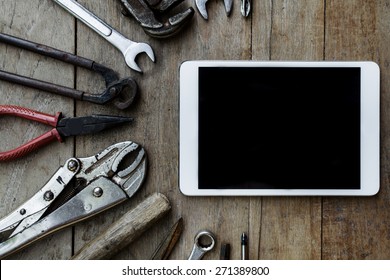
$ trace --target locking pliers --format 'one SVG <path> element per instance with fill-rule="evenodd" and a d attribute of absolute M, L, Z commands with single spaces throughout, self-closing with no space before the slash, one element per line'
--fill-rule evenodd
<path fill-rule="evenodd" d="M 170 17 L 164 22 L 162 22 L 162 16 L 179 4 L 185 0 L 120 0 L 123 6 L 127 10 L 124 10 L 124 14 L 127 15 L 131 14 L 138 22 L 144 30 L 146 34 L 156 38 L 165 38 L 173 36 L 178 32 L 190 21 L 194 14 L 194 10 L 191 6 L 185 10 Z"/>
<path fill-rule="evenodd" d="M 146 155 L 144 149 L 139 145 L 130 141 L 113 144 L 96 155 L 85 158 L 71 158 L 66 161 L 64 166 L 60 167 L 45 185 L 30 199 L 0 221 L 0 258 L 4 258 L 10 254 L 58 230 L 95 215 L 132 197 L 144 181 L 146 170 Z"/>

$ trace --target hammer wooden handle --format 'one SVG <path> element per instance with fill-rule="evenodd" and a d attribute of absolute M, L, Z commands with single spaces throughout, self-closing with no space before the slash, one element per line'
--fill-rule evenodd
<path fill-rule="evenodd" d="M 108 259 L 115 254 L 128 245 L 143 233 L 148 228 L 169 211 L 171 207 L 167 198 L 159 192 L 148 197 L 133 209 L 122 216 L 118 221 L 113 224 L 103 233 L 88 243 L 75 255 L 70 259 L 77 260 L 85 260 Z"/>

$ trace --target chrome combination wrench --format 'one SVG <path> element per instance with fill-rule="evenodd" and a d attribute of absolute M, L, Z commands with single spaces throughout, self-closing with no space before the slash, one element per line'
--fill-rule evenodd
<path fill-rule="evenodd" d="M 143 72 L 142 71 L 135 61 L 136 56 L 141 52 L 145 52 L 154 63 L 155 57 L 152 48 L 148 44 L 144 43 L 135 42 L 128 39 L 109 25 L 95 15 L 84 7 L 78 3 L 73 0 L 53 0 L 74 16 L 80 20 L 95 31 L 113 45 L 121 51 L 125 59 L 127 65 L 132 69 L 139 72 Z"/>
<path fill-rule="evenodd" d="M 212 250 L 215 245 L 216 241 L 216 239 L 213 233 L 207 230 L 202 230 L 197 233 L 194 239 L 194 245 L 191 253 L 188 259 L 189 260 L 200 260 L 203 258 L 204 254 Z"/>

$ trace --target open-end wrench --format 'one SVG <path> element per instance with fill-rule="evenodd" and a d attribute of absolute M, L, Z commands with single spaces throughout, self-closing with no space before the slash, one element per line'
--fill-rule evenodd
<path fill-rule="evenodd" d="M 196 235 L 194 239 L 194 245 L 191 253 L 188 259 L 189 260 L 201 260 L 205 253 L 206 253 L 213 249 L 214 245 L 215 245 L 216 239 L 213 233 L 207 230 L 200 230 Z"/>
<path fill-rule="evenodd" d="M 196 5 L 199 11 L 203 18 L 207 20 L 208 19 L 208 15 L 207 11 L 206 4 L 208 1 L 209 0 L 195 0 Z M 226 13 L 229 16 L 231 12 L 233 4 L 233 0 L 224 0 L 224 2 Z"/>
<path fill-rule="evenodd" d="M 139 67 L 135 61 L 136 56 L 141 52 L 145 52 L 154 63 L 154 59 L 155 61 L 153 50 L 148 44 L 135 42 L 130 40 L 125 37 L 120 33 L 106 23 L 81 5 L 73 0 L 53 0 L 74 16 L 80 20 L 95 31 L 113 45 L 121 51 L 125 59 L 127 65 L 132 69 L 139 72 L 143 72 Z"/>

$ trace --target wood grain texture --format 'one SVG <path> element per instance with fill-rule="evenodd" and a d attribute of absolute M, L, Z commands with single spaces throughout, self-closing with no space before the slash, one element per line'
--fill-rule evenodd
<path fill-rule="evenodd" d="M 62 12 L 51 0 L 34 0 L 32 1 L 0 1 L 0 32 L 9 34 L 71 52 L 75 49 L 74 40 L 75 36 L 73 19 Z M 65 143 L 53 143 L 18 160 L 4 163 L 0 163 L 0 212 L 2 217 L 11 211 L 35 194 L 67 159 L 72 156 L 74 147 L 72 139 L 68 139 Z M 3 70 L 72 87 L 74 83 L 74 68 L 63 63 L 0 43 L 0 66 Z M 73 116 L 73 100 L 48 93 L 0 81 L 0 103 L 5 104 L 22 106 L 50 114 L 61 111 L 68 116 Z M 37 243 L 8 258 L 16 259 L 62 259 L 71 257 L 72 243 L 72 237 L 71 228 L 48 237 L 42 242 Z M 14 148 L 47 131 L 49 127 L 13 117 L 2 117 L 0 121 L 1 137 L 0 142 L 2 151 Z M 62 24 L 52 24 L 60 19 Z"/>
<path fill-rule="evenodd" d="M 322 60 L 323 52 L 324 28 L 324 1 L 308 1 L 260 1 L 264 3 L 254 11 L 260 11 L 261 16 L 256 16 L 253 25 L 254 42 L 253 47 L 253 59 L 264 60 Z M 263 198 L 262 203 L 260 230 L 259 251 L 258 259 L 321 259 L 321 198 Z"/>
<path fill-rule="evenodd" d="M 388 62 L 389 54 L 387 50 L 389 41 L 389 27 L 388 20 L 389 16 L 388 1 L 354 1 L 327 1 L 326 10 L 326 33 L 325 58 L 329 60 L 373 60 L 379 64 L 382 72 L 381 87 L 381 131 L 381 189 L 379 194 L 374 197 L 366 198 L 325 198 L 323 206 L 323 259 L 390 259 L 390 214 L 388 210 L 390 205 L 390 194 L 388 186 L 389 165 L 388 158 L 389 134 L 388 130 L 389 92 L 389 82 L 386 77 L 389 73 Z"/>
<path fill-rule="evenodd" d="M 249 234 L 249 259 L 390 259 L 390 219 L 389 162 L 390 76 L 388 47 L 390 42 L 390 4 L 384 0 L 264 0 L 254 1 L 250 18 L 243 18 L 240 13 L 239 2 L 235 0 L 231 17 L 226 16 L 222 1 L 208 1 L 209 20 L 204 20 L 197 11 L 189 27 L 176 37 L 164 40 L 153 39 L 146 35 L 134 19 L 123 17 L 119 1 L 78 0 L 78 1 L 132 40 L 150 43 L 156 55 L 156 63 L 152 63 L 143 53 L 136 59 L 145 74 L 136 73 L 127 67 L 120 52 L 93 31 L 78 21 L 51 0 L 12 1 L 0 0 L 0 31 L 72 52 L 108 66 L 118 72 L 121 77 L 133 76 L 139 86 L 139 94 L 134 105 L 123 112 L 112 106 L 100 106 L 53 95 L 0 81 L 0 103 L 23 106 L 48 113 L 62 111 L 65 115 L 112 114 L 134 117 L 136 121 L 129 126 L 68 140 L 62 144 L 54 143 L 20 160 L 0 165 L 0 215 L 4 216 L 35 193 L 65 160 L 74 155 L 81 157 L 90 156 L 116 142 L 130 140 L 141 144 L 147 152 L 149 164 L 146 182 L 132 199 L 91 219 L 49 237 L 10 257 L 14 259 L 67 259 L 114 223 L 151 193 L 159 192 L 167 196 L 171 204 L 172 210 L 135 241 L 112 258 L 117 259 L 148 259 L 179 216 L 185 221 L 183 234 L 171 255 L 171 259 L 187 259 L 193 246 L 193 238 L 200 229 L 210 229 L 217 237 L 216 249 L 205 255 L 205 259 L 219 259 L 220 243 L 231 243 L 231 259 L 240 259 L 240 238 L 242 231 Z M 368 198 L 274 197 L 188 197 L 181 194 L 178 187 L 179 109 L 179 68 L 182 61 L 195 59 L 281 60 L 375 60 L 381 67 L 381 191 L 377 196 Z M 87 71 L 0 44 L 0 69 L 31 76 L 94 92 L 105 87 L 102 78 Z M 0 119 L 1 138 L 0 142 L 2 149 L 12 148 L 45 131 L 47 127 L 8 117 Z M 193 0 L 186 0 L 183 6 L 194 6 Z M 232 127 L 232 137 L 240 137 Z"/>

